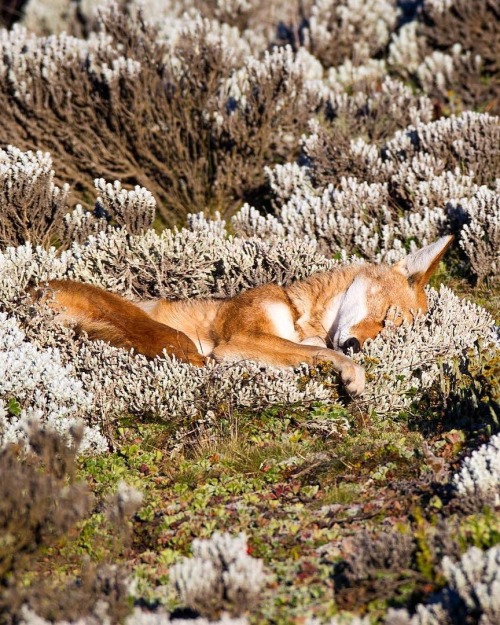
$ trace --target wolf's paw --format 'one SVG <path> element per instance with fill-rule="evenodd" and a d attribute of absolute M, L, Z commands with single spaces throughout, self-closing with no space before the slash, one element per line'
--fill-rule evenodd
<path fill-rule="evenodd" d="M 353 362 L 343 364 L 341 372 L 341 379 L 348 393 L 354 397 L 361 395 L 365 387 L 365 371 L 362 367 Z"/>

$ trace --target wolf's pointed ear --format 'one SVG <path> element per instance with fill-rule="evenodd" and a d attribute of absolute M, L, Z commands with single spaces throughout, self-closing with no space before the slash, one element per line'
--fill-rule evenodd
<path fill-rule="evenodd" d="M 441 259 L 454 239 L 453 235 L 449 235 L 441 238 L 429 245 L 413 253 L 408 255 L 395 265 L 395 269 L 407 277 L 411 285 L 418 285 L 422 286 L 427 283 L 435 271 Z"/>

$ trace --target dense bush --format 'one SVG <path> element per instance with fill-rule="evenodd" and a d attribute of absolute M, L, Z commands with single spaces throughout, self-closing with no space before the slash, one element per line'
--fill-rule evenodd
<path fill-rule="evenodd" d="M 0 100 L 6 116 L 0 136 L 0 143 L 13 143 L 18 147 L 50 151 L 61 179 L 71 183 L 79 200 L 89 202 L 89 181 L 98 176 L 137 183 L 148 188 L 158 200 L 160 214 L 170 226 L 186 217 L 186 213 L 203 208 L 231 212 L 242 198 L 254 196 L 263 181 L 263 166 L 288 157 L 297 151 L 299 138 L 317 97 L 306 90 L 302 73 L 289 49 L 276 50 L 259 59 L 236 52 L 229 46 L 223 31 L 218 32 L 211 23 L 200 18 L 184 24 L 175 43 L 169 45 L 156 26 L 146 22 L 140 13 L 134 20 L 111 9 L 100 14 L 100 32 L 85 40 L 62 35 L 57 37 L 35 38 L 19 28 L 3 33 L 3 56 L 0 68 Z"/>
<path fill-rule="evenodd" d="M 330 406 L 328 427 L 338 443 L 353 423 L 374 418 L 393 424 L 439 396 L 444 403 L 479 385 L 495 396 L 483 402 L 494 424 L 496 400 L 494 374 L 481 381 L 486 366 L 498 357 L 498 335 L 493 318 L 481 307 L 459 298 L 449 288 L 429 289 L 429 315 L 397 328 L 390 324 L 355 357 L 368 371 L 368 386 L 364 395 L 347 406 L 328 371 L 262 368 L 258 363 L 211 364 L 199 370 L 165 357 L 151 361 L 59 327 L 52 312 L 26 295 L 29 287 L 59 277 L 94 283 L 131 299 L 221 297 L 272 281 L 281 285 L 350 262 L 391 262 L 444 234 L 455 234 L 457 245 L 447 262 L 447 275 L 464 284 L 488 287 L 495 298 L 500 265 L 500 118 L 498 116 L 498 9 L 492 0 L 425 0 L 422 4 L 389 0 L 285 0 L 133 1 L 92 9 L 93 2 L 60 2 L 51 14 L 42 0 L 31 0 L 21 25 L 0 32 L 0 471 L 5 477 L 0 502 L 0 607 L 9 623 L 47 623 L 61 621 L 95 624 L 123 621 L 131 625 L 173 623 L 167 610 L 134 610 L 127 620 L 130 591 L 122 569 L 89 566 L 58 593 L 42 583 L 23 584 L 42 551 L 88 516 L 93 504 L 86 488 L 71 479 L 77 443 L 81 454 L 106 453 L 113 441 L 114 419 L 128 414 L 169 425 L 168 451 L 184 452 L 194 434 L 219 427 L 220 417 L 274 406 Z M 465 552 L 444 514 L 428 541 L 443 590 L 429 604 L 380 616 L 387 625 L 490 623 L 498 621 L 498 549 Z M 195 542 L 194 558 L 180 562 L 169 572 L 185 606 L 223 623 L 247 623 L 242 614 L 253 608 L 263 585 L 261 561 L 248 555 L 244 538 L 217 535 L 209 542 Z M 339 589 L 381 584 L 403 567 L 419 578 L 416 563 L 425 549 L 416 534 L 360 532 L 340 567 L 332 568 Z M 452 472 L 440 457 L 438 470 L 444 503 L 461 514 L 498 507 L 498 434 Z M 107 507 L 117 530 L 141 498 L 123 484 Z M 47 428 L 30 434 L 34 422 Z M 241 618 L 232 619 L 220 611 L 228 610 Z"/>
<path fill-rule="evenodd" d="M 47 580 L 38 577 L 27 584 L 23 576 L 34 571 L 45 555 L 47 549 L 90 513 L 93 501 L 86 485 L 74 481 L 75 458 L 82 432 L 73 431 L 72 447 L 68 447 L 67 441 L 52 433 L 35 429 L 29 436 L 29 449 L 25 452 L 15 445 L 0 451 L 0 467 L 3 477 L 0 487 L 0 527 L 2 538 L 0 545 L 0 618 L 3 623 L 20 623 L 21 615 L 31 610 L 52 620 L 76 620 L 98 608 L 99 603 L 105 605 L 104 612 L 112 619 L 123 618 L 129 611 L 128 594 L 124 572 L 116 567 L 87 565 L 82 569 L 81 578 L 69 581 L 66 588 L 53 588 Z M 127 517 L 118 511 L 113 518 L 117 529 L 127 521 Z M 135 507 L 126 511 L 135 512 Z"/>

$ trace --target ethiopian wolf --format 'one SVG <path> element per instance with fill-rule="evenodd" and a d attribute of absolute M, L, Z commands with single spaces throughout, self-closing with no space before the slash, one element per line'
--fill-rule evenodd
<path fill-rule="evenodd" d="M 130 348 L 151 358 L 166 352 L 193 365 L 202 366 L 208 357 L 220 361 L 240 361 L 249 359 L 279 367 L 292 367 L 304 363 L 330 362 L 339 373 L 348 392 L 355 397 L 363 391 L 365 383 L 364 369 L 342 352 L 359 351 L 364 342 L 377 336 L 387 319 L 399 324 L 427 311 L 427 298 L 424 288 L 454 237 L 447 236 L 409 255 L 394 265 L 355 264 L 316 274 L 285 287 L 269 284 L 250 289 L 229 299 L 155 300 L 134 303 L 94 286 L 73 281 L 53 280 L 48 283 L 49 296 L 44 296 L 63 322 L 75 324 L 92 338 L 104 340 L 118 347 Z"/>

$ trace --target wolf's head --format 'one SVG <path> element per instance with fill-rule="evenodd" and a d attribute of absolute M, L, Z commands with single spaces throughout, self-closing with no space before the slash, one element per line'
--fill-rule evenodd
<path fill-rule="evenodd" d="M 427 311 L 427 298 L 424 288 L 435 271 L 441 259 L 453 240 L 453 236 L 446 236 L 406 257 L 393 266 L 381 265 L 369 265 L 363 266 L 345 293 L 339 308 L 332 337 L 333 346 L 346 351 L 351 347 L 356 353 L 367 339 L 376 337 L 384 326 L 385 321 L 390 320 L 397 325 Z"/>

